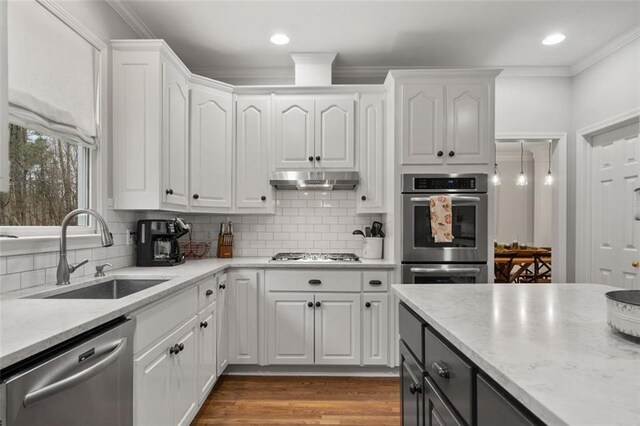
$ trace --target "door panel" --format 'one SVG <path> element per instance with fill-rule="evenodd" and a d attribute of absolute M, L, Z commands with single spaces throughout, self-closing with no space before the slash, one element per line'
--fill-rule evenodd
<path fill-rule="evenodd" d="M 258 364 L 258 320 L 257 316 L 258 306 L 257 298 L 259 273 L 255 271 L 248 271 L 244 272 L 235 272 L 228 275 L 229 319 L 229 362 L 233 364 Z"/>
<path fill-rule="evenodd" d="M 190 146 L 191 151 L 190 172 L 190 191 L 189 198 L 191 206 L 199 210 L 227 210 L 231 208 L 232 175 L 232 97 L 230 93 L 219 92 L 208 88 L 194 87 L 191 91 L 191 123 Z"/>
<path fill-rule="evenodd" d="M 197 386 L 198 382 L 198 370 L 197 331 L 197 317 L 194 316 L 188 327 L 186 332 L 179 336 L 176 343 L 183 347 L 178 354 L 174 356 L 175 370 L 175 380 L 173 384 L 174 420 L 174 424 L 183 425 L 188 425 L 197 412 L 199 399 Z"/>
<path fill-rule="evenodd" d="M 224 371 L 228 364 L 228 316 L 227 285 L 227 275 L 221 275 L 218 279 L 218 292 L 216 300 L 217 320 L 217 328 L 216 332 L 217 346 L 217 372 L 218 378 Z"/>
<path fill-rule="evenodd" d="M 170 192 L 164 194 L 165 203 L 187 207 L 188 201 L 187 195 L 188 145 L 188 91 L 186 78 L 176 69 L 165 63 L 163 65 L 164 75 L 163 130 L 163 174 L 165 181 L 165 187 Z"/>
<path fill-rule="evenodd" d="M 314 296 L 316 301 L 315 314 L 315 364 L 339 364 L 343 365 L 360 364 L 361 360 L 360 351 L 360 294 L 346 294 L 332 293 L 322 294 L 318 293 Z"/>
<path fill-rule="evenodd" d="M 315 157 L 314 148 L 314 102 L 312 98 L 291 96 L 277 96 L 275 106 L 276 131 L 275 152 L 275 169 L 313 168 L 316 160 L 308 161 L 310 156 Z"/>
<path fill-rule="evenodd" d="M 363 365 L 386 365 L 388 361 L 388 298 L 387 294 L 376 294 L 373 293 L 364 295 L 363 318 L 363 338 Z"/>
<path fill-rule="evenodd" d="M 449 164 L 482 164 L 488 162 L 489 147 L 488 122 L 489 111 L 488 86 L 482 82 L 475 84 L 447 84 L 447 142 L 445 155 Z M 451 152 L 455 153 L 452 157 Z"/>
<path fill-rule="evenodd" d="M 198 318 L 199 333 L 198 340 L 199 355 L 198 364 L 198 384 L 199 398 L 200 402 L 205 400 L 217 377 L 216 346 L 216 317 L 215 302 L 212 305 L 201 312 Z"/>
<path fill-rule="evenodd" d="M 316 167 L 327 168 L 353 168 L 355 164 L 354 157 L 355 153 L 354 140 L 355 136 L 354 99 L 352 97 L 326 98 L 316 99 L 315 106 L 315 156 L 319 156 L 320 160 L 316 162 Z"/>
<path fill-rule="evenodd" d="M 172 425 L 173 413 L 173 408 L 170 402 L 174 391 L 172 387 L 173 369 L 173 359 L 169 352 L 169 347 L 174 345 L 170 335 L 166 340 L 161 343 L 138 359 L 134 360 L 135 382 L 134 411 L 136 424 L 143 425 Z"/>
<path fill-rule="evenodd" d="M 268 364 L 305 364 L 310 365 L 314 363 L 314 320 L 313 293 L 289 293 L 269 292 L 266 299 Z M 312 306 L 308 306 L 310 302 Z"/>
<path fill-rule="evenodd" d="M 444 156 L 437 156 L 438 152 L 443 150 L 444 120 L 444 84 L 405 84 L 402 88 L 402 126 L 403 164 L 440 164 L 444 162 Z"/>
<path fill-rule="evenodd" d="M 384 123 L 383 94 L 363 94 L 360 99 L 359 112 L 359 170 L 361 180 L 357 191 L 357 213 L 379 212 L 384 211 L 383 195 L 384 185 Z"/>

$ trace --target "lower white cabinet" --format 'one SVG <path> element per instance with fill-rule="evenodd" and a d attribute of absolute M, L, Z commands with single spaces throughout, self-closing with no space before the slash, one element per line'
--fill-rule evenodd
<path fill-rule="evenodd" d="M 199 402 L 201 403 L 205 400 L 216 381 L 217 375 L 217 355 L 216 328 L 217 324 L 216 317 L 216 303 L 214 302 L 201 311 L 198 316 L 198 382 Z"/>
<path fill-rule="evenodd" d="M 229 274 L 227 280 L 227 295 L 229 308 L 228 327 L 228 346 L 229 364 L 258 364 L 258 283 L 263 275 L 262 271 L 254 270 L 236 271 Z"/>
<path fill-rule="evenodd" d="M 179 425 L 188 424 L 195 415 L 198 407 L 197 388 L 198 365 L 197 350 L 197 317 L 193 316 L 190 320 L 143 354 L 134 359 L 135 384 L 134 407 L 136 425 Z"/>
<path fill-rule="evenodd" d="M 387 365 L 389 359 L 388 330 L 389 326 L 388 321 L 388 295 L 385 293 L 365 293 L 363 297 L 363 322 L 362 326 L 363 338 L 363 346 L 362 361 L 364 365 Z"/>
<path fill-rule="evenodd" d="M 301 293 L 269 292 L 266 296 L 266 302 L 265 306 L 267 326 L 267 360 L 269 364 L 314 364 L 314 293 Z"/>
<path fill-rule="evenodd" d="M 360 294 L 336 293 L 320 293 L 315 295 L 315 364 L 359 365 L 361 363 L 360 352 Z"/>
<path fill-rule="evenodd" d="M 217 350 L 217 375 L 220 376 L 226 368 L 228 364 L 228 309 L 227 286 L 227 275 L 223 274 L 218 277 L 218 291 L 216 304 L 217 318 L 216 330 Z"/>

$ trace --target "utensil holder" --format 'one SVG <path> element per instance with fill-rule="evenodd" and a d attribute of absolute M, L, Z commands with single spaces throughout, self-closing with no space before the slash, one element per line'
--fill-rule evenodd
<path fill-rule="evenodd" d="M 383 248 L 384 238 L 376 237 L 363 237 L 363 259 L 381 259 L 383 256 Z"/>

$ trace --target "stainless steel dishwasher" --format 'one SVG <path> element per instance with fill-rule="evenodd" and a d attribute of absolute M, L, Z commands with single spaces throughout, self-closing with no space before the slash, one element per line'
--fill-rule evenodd
<path fill-rule="evenodd" d="M 0 400 L 4 406 L 0 410 L 0 426 L 45 425 L 68 426 L 83 425 L 133 425 L 133 347 L 134 319 L 119 318 L 36 356 L 3 371 L 0 387 Z"/>

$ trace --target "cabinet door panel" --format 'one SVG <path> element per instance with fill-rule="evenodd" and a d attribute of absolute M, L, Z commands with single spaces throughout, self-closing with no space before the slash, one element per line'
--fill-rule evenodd
<path fill-rule="evenodd" d="M 314 156 L 314 113 L 314 100 L 307 97 L 283 96 L 277 96 L 275 104 L 276 129 L 275 152 L 275 169 L 313 168 L 315 161 L 309 161 L 308 156 Z"/>
<path fill-rule="evenodd" d="M 311 365 L 314 361 L 314 320 L 313 293 L 291 293 L 269 292 L 266 299 L 268 364 L 304 364 Z M 307 305 L 312 302 L 311 308 Z"/>
<path fill-rule="evenodd" d="M 135 381 L 135 392 L 134 401 L 135 423 L 139 425 L 172 425 L 173 409 L 171 402 L 174 390 L 172 386 L 173 370 L 173 355 L 169 354 L 169 349 L 174 343 L 166 339 L 153 349 L 134 361 Z"/>
<path fill-rule="evenodd" d="M 199 330 L 198 343 L 198 383 L 199 401 L 201 402 L 205 400 L 217 378 L 216 343 L 216 317 L 215 302 L 209 307 L 208 307 L 199 314 L 198 321 Z"/>
<path fill-rule="evenodd" d="M 365 94 L 361 96 L 359 110 L 359 160 L 360 182 L 357 195 L 357 213 L 383 212 L 384 160 L 383 148 L 384 133 L 383 94 Z"/>
<path fill-rule="evenodd" d="M 243 212 L 272 212 L 274 208 L 273 192 L 269 184 L 269 173 L 268 156 L 270 133 L 270 98 L 266 96 L 239 96 L 236 103 L 237 125 L 237 141 L 236 180 L 236 207 Z"/>
<path fill-rule="evenodd" d="M 440 394 L 436 390 L 435 386 L 428 377 L 425 376 L 424 379 L 422 388 L 424 395 L 425 425 L 430 426 L 462 426 L 467 424 L 460 419 L 454 411 Z"/>
<path fill-rule="evenodd" d="M 258 307 L 257 297 L 259 273 L 255 270 L 245 272 L 235 272 L 228 275 L 228 281 L 229 333 L 229 363 L 234 364 L 258 364 L 258 337 L 257 333 L 258 325 L 257 313 Z"/>
<path fill-rule="evenodd" d="M 165 184 L 164 203 L 186 207 L 188 203 L 187 193 L 188 147 L 188 94 L 187 79 L 175 68 L 163 62 L 164 97 L 163 104 L 163 169 L 162 174 Z"/>
<path fill-rule="evenodd" d="M 364 322 L 363 325 L 363 365 L 386 365 L 388 361 L 388 309 L 387 294 L 367 294 L 364 296 L 363 317 Z"/>
<path fill-rule="evenodd" d="M 444 94 L 444 84 L 404 84 L 402 88 L 402 130 L 403 164 L 439 164 L 443 162 L 444 156 L 437 156 L 438 152 L 443 150 Z"/>
<path fill-rule="evenodd" d="M 231 206 L 232 182 L 232 97 L 230 93 L 219 92 L 209 88 L 196 87 L 191 90 L 191 112 L 190 117 L 191 123 L 190 146 L 191 151 L 190 174 L 190 203 L 193 208 L 200 210 L 227 211 Z"/>
<path fill-rule="evenodd" d="M 176 343 L 183 347 L 178 354 L 174 356 L 175 370 L 175 377 L 173 385 L 174 419 L 174 424 L 181 425 L 188 425 L 195 415 L 197 411 L 199 398 L 197 390 L 198 378 L 198 361 L 197 338 L 197 317 L 194 316 L 193 320 L 189 324 L 186 330 L 178 336 Z"/>
<path fill-rule="evenodd" d="M 488 162 L 489 144 L 493 142 L 489 140 L 488 129 L 488 85 L 481 83 L 474 84 L 447 84 L 447 144 L 446 148 L 447 162 L 451 164 L 480 164 Z M 450 152 L 455 154 L 449 157 Z"/>
<path fill-rule="evenodd" d="M 221 275 L 218 279 L 218 292 L 216 300 L 217 320 L 217 328 L 216 332 L 217 346 L 217 375 L 220 376 L 224 371 L 228 364 L 228 318 L 227 283 L 227 275 Z"/>
<path fill-rule="evenodd" d="M 361 363 L 360 348 L 360 294 L 347 294 L 331 293 L 323 294 L 317 293 L 315 297 L 316 302 L 320 301 L 320 306 L 316 303 L 315 311 L 315 364 L 340 364 L 344 365 L 357 364 Z"/>
<path fill-rule="evenodd" d="M 354 99 L 351 97 L 327 98 L 316 99 L 315 106 L 315 156 L 319 156 L 320 160 L 316 162 L 316 167 L 327 168 L 353 168 L 355 164 L 354 157 L 355 153 L 354 140 L 355 135 L 354 122 Z"/>

